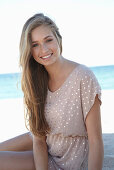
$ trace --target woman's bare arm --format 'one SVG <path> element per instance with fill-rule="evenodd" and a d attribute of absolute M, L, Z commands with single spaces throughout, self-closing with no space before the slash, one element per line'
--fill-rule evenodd
<path fill-rule="evenodd" d="M 47 149 L 46 138 L 44 137 L 38 137 L 33 135 L 33 149 L 34 161 L 36 169 L 37 170 L 48 170 L 48 154 Z"/>
<path fill-rule="evenodd" d="M 86 120 L 86 124 L 88 135 L 89 145 L 89 149 L 88 166 L 88 170 L 102 170 L 103 159 L 104 155 L 104 151 L 102 137 L 101 121 L 100 114 L 100 103 L 98 98 L 96 96 L 95 102 L 87 116 Z"/>
<path fill-rule="evenodd" d="M 0 151 L 25 151 L 32 150 L 33 148 L 33 143 L 32 138 L 29 132 L 24 134 L 23 134 L 15 137 L 6 141 L 0 143 Z"/>

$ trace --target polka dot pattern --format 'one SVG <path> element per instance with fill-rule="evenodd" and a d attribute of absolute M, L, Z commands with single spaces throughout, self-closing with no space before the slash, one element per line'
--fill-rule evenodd
<path fill-rule="evenodd" d="M 99 100 L 101 101 L 100 96 L 101 98 L 101 89 L 97 80 L 95 76 L 91 70 L 85 66 L 80 64 L 72 71 L 72 72 L 68 77 L 66 80 L 59 89 L 54 92 L 49 91 L 49 88 L 45 107 L 45 116 L 48 123 L 51 129 L 51 133 L 47 135 L 46 143 L 47 142 L 49 157 L 49 170 L 54 170 L 58 169 L 63 170 L 63 169 L 68 170 L 86 170 L 87 166 L 88 148 L 88 137 L 85 125 L 85 120 L 87 115 L 94 103 L 96 95 L 98 95 Z"/>

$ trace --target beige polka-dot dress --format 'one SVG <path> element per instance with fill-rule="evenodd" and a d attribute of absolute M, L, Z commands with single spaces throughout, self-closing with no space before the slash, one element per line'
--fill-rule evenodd
<path fill-rule="evenodd" d="M 95 97 L 97 93 L 98 95 L 99 100 L 101 96 L 101 89 L 97 80 L 95 76 L 91 70 L 87 67 L 83 65 L 79 64 L 70 74 L 60 88 L 54 92 L 51 92 L 48 88 L 48 93 L 46 102 L 45 111 L 45 115 L 48 123 L 51 128 L 51 132 L 47 136 L 46 143 L 47 141 L 48 151 L 48 160 L 49 158 L 48 165 L 48 169 L 51 170 L 87 170 L 88 158 L 88 137 L 85 124 L 85 120 L 87 115 L 91 108 L 94 103 Z"/>

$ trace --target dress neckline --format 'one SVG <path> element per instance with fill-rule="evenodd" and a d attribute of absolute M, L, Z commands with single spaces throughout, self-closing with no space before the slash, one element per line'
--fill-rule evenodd
<path fill-rule="evenodd" d="M 60 87 L 56 90 L 53 92 L 49 90 L 49 87 L 48 89 L 48 93 L 52 95 L 53 95 L 59 92 L 64 86 L 70 78 L 75 71 L 76 69 L 77 71 L 77 68 L 81 65 L 79 64 L 75 66 L 75 67 L 67 77 Z"/>

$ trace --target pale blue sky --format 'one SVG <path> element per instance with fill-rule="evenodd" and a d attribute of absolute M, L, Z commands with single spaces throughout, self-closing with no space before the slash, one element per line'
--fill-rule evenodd
<path fill-rule="evenodd" d="M 114 64 L 114 0 L 8 0 L 0 0 L 0 52 L 1 50 L 0 57 L 0 73 L 15 72 L 19 71 L 18 63 L 19 59 L 19 41 L 23 25 L 27 19 L 37 12 L 42 12 L 50 17 L 55 21 L 59 28 L 63 38 L 63 55 L 64 57 L 77 62 L 82 63 L 88 66 L 105 65 L 110 65 Z"/>

